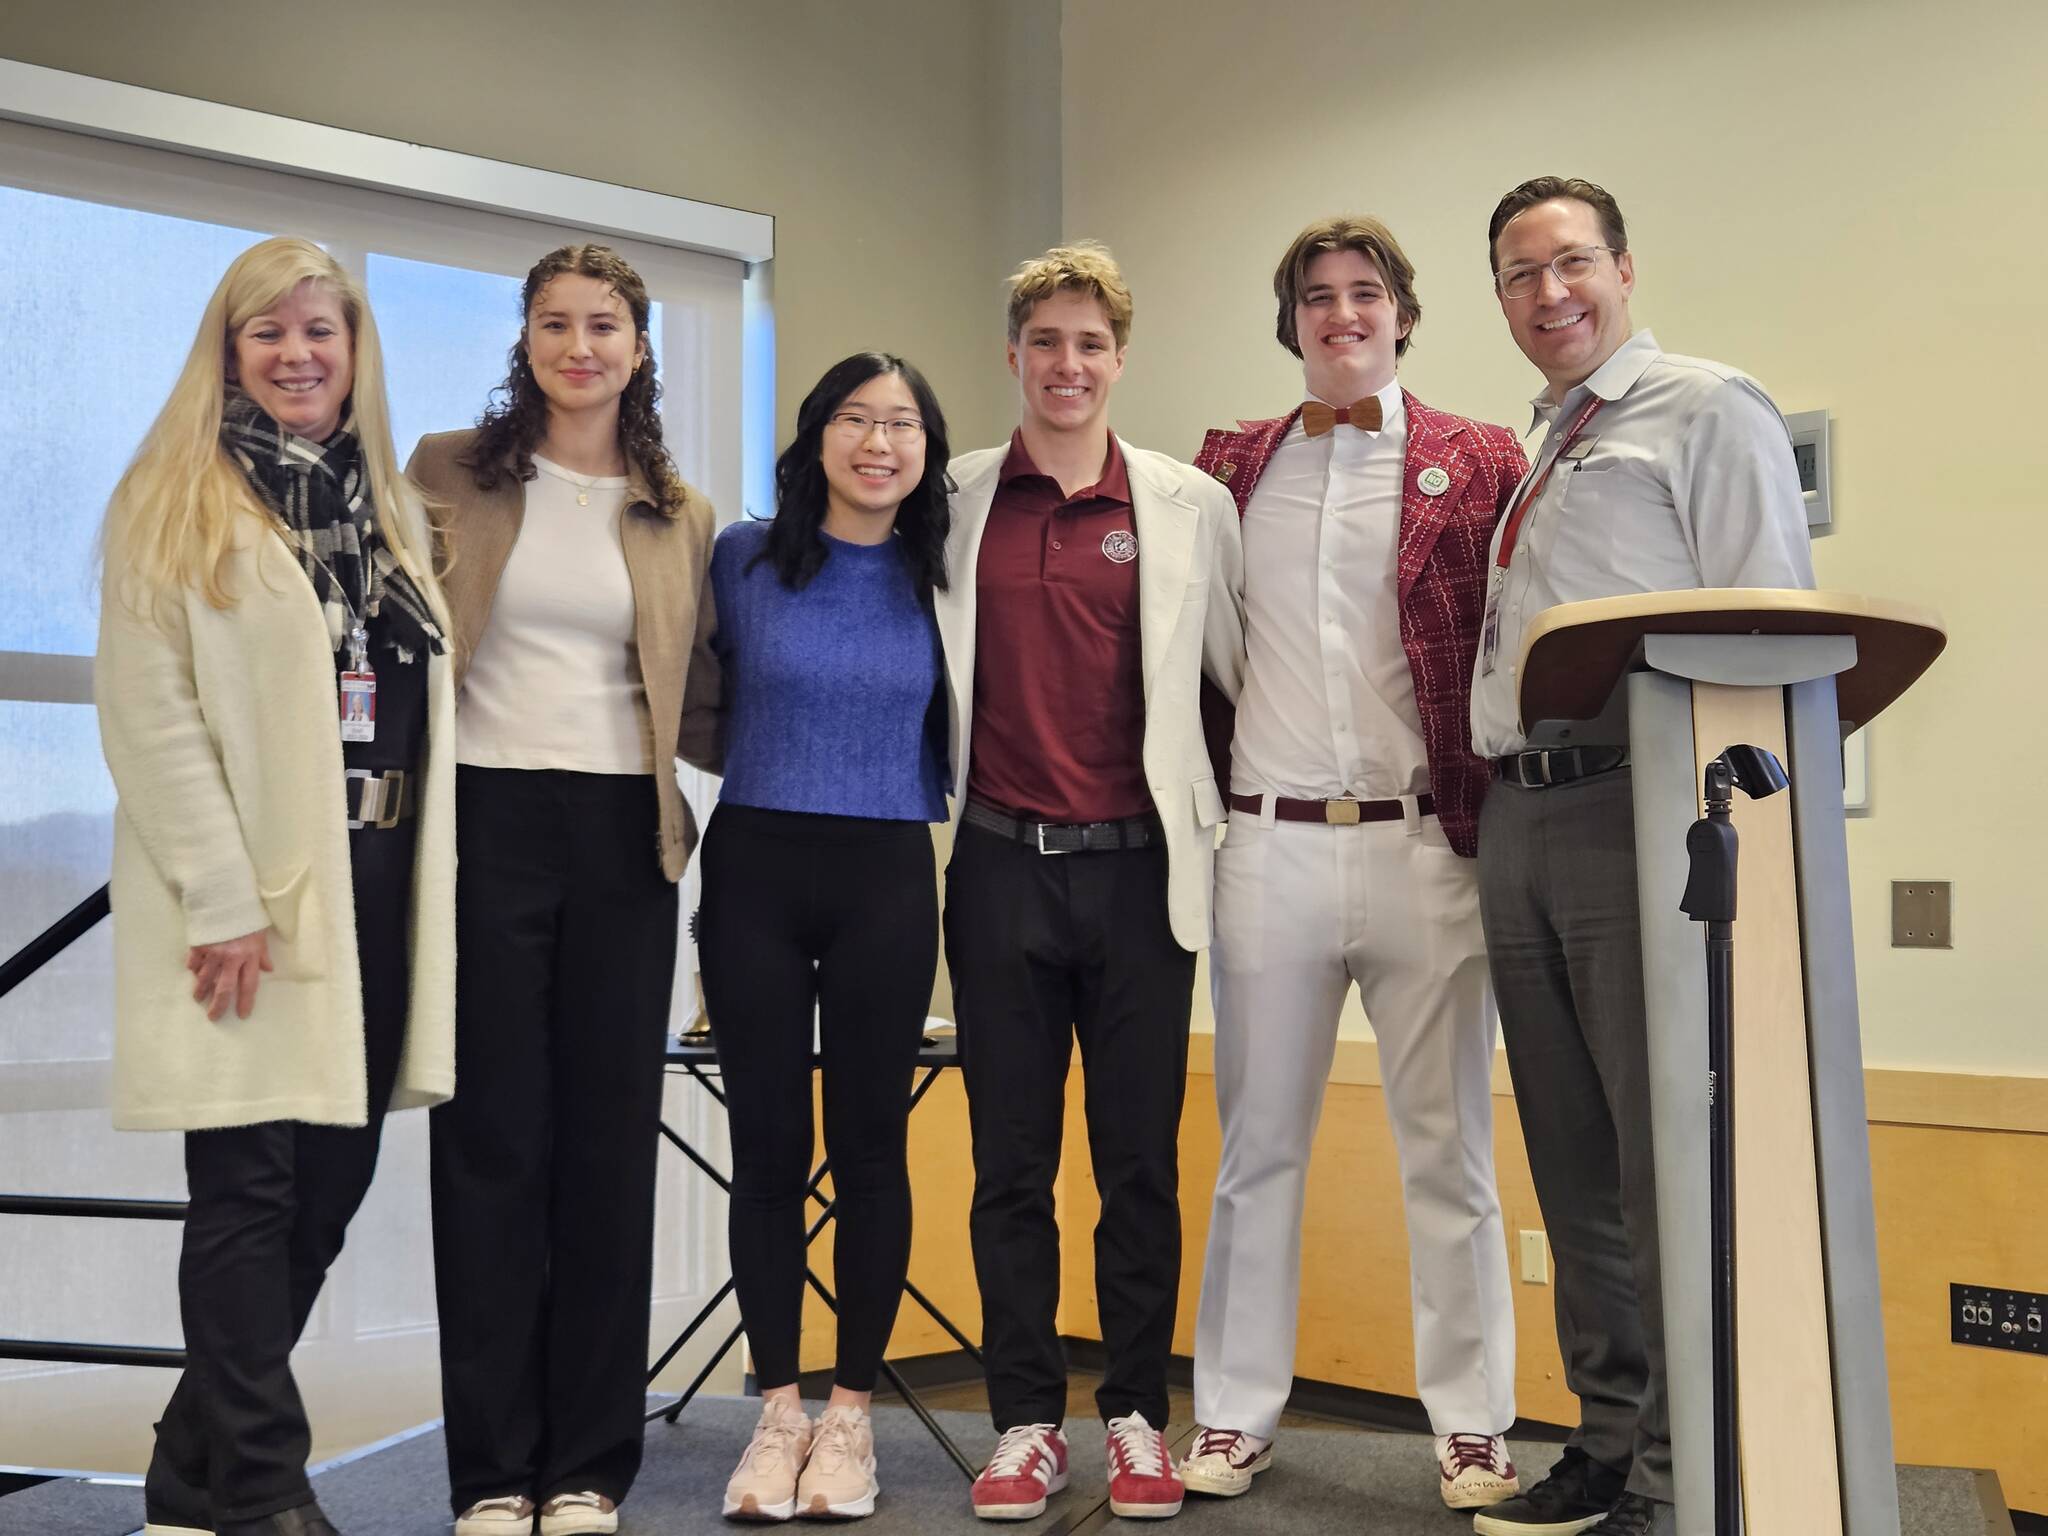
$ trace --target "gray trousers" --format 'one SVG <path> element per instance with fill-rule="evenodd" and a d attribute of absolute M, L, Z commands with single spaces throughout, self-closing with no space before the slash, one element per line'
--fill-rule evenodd
<path fill-rule="evenodd" d="M 1496 783 L 1486 798 L 1480 822 L 1479 877 L 1481 908 L 1501 1026 L 1535 1186 L 1555 1260 L 1555 1307 L 1567 1383 L 1581 1400 L 1580 1422 L 1570 1441 L 1595 1461 L 1627 1474 L 1628 1490 L 1668 1503 L 1673 1497 L 1631 779 L 1627 768 L 1546 789 Z"/>

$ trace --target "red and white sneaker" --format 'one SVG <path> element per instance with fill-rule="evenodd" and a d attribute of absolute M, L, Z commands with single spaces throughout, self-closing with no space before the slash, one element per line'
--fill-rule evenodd
<path fill-rule="evenodd" d="M 1172 1464 L 1162 1432 L 1152 1427 L 1141 1413 L 1134 1413 L 1107 1421 L 1106 1452 L 1109 1475 L 1109 1502 L 1113 1515 L 1130 1518 L 1169 1518 L 1179 1513 L 1184 1497 L 1184 1484 Z"/>
<path fill-rule="evenodd" d="M 1453 1509 L 1485 1508 L 1502 1502 L 1520 1492 L 1519 1480 L 1502 1435 L 1460 1434 L 1435 1437 L 1435 1446 L 1440 1472 L 1440 1491 L 1444 1504 Z"/>
<path fill-rule="evenodd" d="M 971 1496 L 974 1515 L 982 1519 L 1019 1520 L 1034 1518 L 1044 1512 L 1048 1495 L 1063 1490 L 1068 1484 L 1068 1448 L 1063 1432 L 1056 1426 L 1044 1423 L 1016 1426 L 1004 1433 L 990 1459 L 972 1485 Z"/>
<path fill-rule="evenodd" d="M 1201 1429 L 1178 1470 L 1187 1492 L 1226 1497 L 1239 1496 L 1250 1489 L 1254 1475 L 1272 1466 L 1272 1442 L 1238 1430 Z"/>

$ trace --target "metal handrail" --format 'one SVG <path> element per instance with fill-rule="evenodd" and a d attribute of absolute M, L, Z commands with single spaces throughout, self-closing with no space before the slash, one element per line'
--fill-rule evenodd
<path fill-rule="evenodd" d="M 9 993 L 110 913 L 109 887 L 104 884 L 0 965 L 0 998 Z"/>
<path fill-rule="evenodd" d="M 134 1220 L 184 1221 L 188 1207 L 185 1201 L 104 1197 L 0 1195 L 0 1216 L 40 1216 Z M 142 1366 L 182 1369 L 187 1361 L 184 1350 L 157 1347 L 0 1338 L 0 1358 L 45 1363 Z M 110 914 L 109 888 L 104 884 L 0 965 L 0 998 L 9 993 Z"/>

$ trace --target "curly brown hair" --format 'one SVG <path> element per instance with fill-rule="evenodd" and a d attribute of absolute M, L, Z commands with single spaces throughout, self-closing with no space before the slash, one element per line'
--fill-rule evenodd
<path fill-rule="evenodd" d="M 525 327 L 541 294 L 554 278 L 568 273 L 604 281 L 628 309 L 637 335 L 648 336 L 651 304 L 642 278 L 615 250 L 597 243 L 564 246 L 545 255 L 528 273 L 521 290 L 521 333 L 510 351 L 508 379 L 494 389 L 478 424 L 477 439 L 463 460 L 481 489 L 494 489 L 508 470 L 524 483 L 537 477 L 532 454 L 547 432 L 549 403 L 531 369 Z M 629 462 L 645 477 L 665 516 L 679 513 L 688 494 L 664 442 L 659 406 L 662 393 L 651 345 L 620 399 L 619 442 Z"/>

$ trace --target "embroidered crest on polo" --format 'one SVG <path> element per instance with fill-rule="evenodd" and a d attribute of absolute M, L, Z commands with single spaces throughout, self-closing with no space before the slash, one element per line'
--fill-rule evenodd
<path fill-rule="evenodd" d="M 1418 487 L 1423 494 L 1431 496 L 1441 495 L 1450 486 L 1450 476 L 1442 466 L 1431 465 L 1422 470 L 1417 481 Z"/>
<path fill-rule="evenodd" d="M 1134 533 L 1128 530 L 1117 529 L 1105 534 L 1100 548 L 1106 558 L 1115 563 L 1127 563 L 1135 559 L 1138 553 L 1138 544 Z"/>

